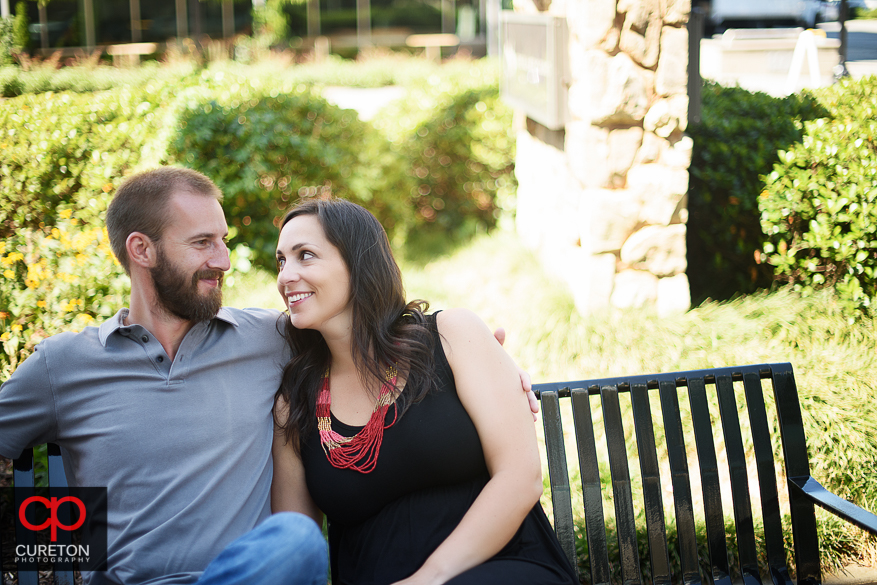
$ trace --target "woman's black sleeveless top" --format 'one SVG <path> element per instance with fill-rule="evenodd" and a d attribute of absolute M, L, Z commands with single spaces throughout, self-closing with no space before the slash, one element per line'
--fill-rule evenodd
<path fill-rule="evenodd" d="M 385 430 L 376 467 L 368 474 L 332 467 L 322 449 L 318 431 L 314 430 L 302 443 L 302 456 L 310 495 L 329 520 L 329 542 L 333 585 L 383 585 L 411 576 L 456 527 L 489 479 L 479 439 L 475 427 L 458 398 L 451 369 L 444 354 L 435 323 L 435 315 L 430 315 L 427 320 L 432 330 L 436 369 L 437 387 Z M 570 584 L 578 582 L 539 504 L 530 512 L 509 544 L 493 558 L 450 581 L 453 585 Z M 332 416 L 332 428 L 343 436 L 354 436 L 361 428 L 344 424 Z M 387 415 L 387 423 L 393 420 L 394 410 L 391 406 Z"/>

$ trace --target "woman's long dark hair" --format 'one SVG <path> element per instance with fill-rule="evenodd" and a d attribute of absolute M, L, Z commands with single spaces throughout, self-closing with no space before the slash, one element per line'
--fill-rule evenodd
<path fill-rule="evenodd" d="M 405 389 L 396 401 L 397 416 L 402 416 L 410 405 L 422 399 L 433 388 L 433 341 L 424 316 L 429 304 L 419 299 L 406 304 L 400 270 L 393 257 L 385 231 L 375 217 L 363 207 L 342 199 L 312 199 L 301 203 L 287 213 L 281 225 L 281 230 L 292 218 L 311 214 L 318 219 L 328 241 L 338 249 L 350 274 L 350 295 L 352 303 L 352 347 L 353 359 L 361 378 L 368 388 L 374 381 L 378 387 L 384 381 L 387 364 L 396 364 L 399 372 L 407 377 Z M 316 426 L 315 406 L 322 376 L 329 368 L 331 360 L 327 345 L 319 331 L 294 328 L 287 319 L 284 334 L 292 352 L 292 359 L 285 367 L 275 401 L 282 396 L 290 406 L 288 419 L 276 421 L 299 454 L 302 441 Z"/>

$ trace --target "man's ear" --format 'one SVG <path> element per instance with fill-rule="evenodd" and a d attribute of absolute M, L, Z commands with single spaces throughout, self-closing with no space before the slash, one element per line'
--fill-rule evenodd
<path fill-rule="evenodd" d="M 138 232 L 132 232 L 128 237 L 126 241 L 126 248 L 130 263 L 145 268 L 150 268 L 154 266 L 157 260 L 156 244 L 145 234 Z"/>

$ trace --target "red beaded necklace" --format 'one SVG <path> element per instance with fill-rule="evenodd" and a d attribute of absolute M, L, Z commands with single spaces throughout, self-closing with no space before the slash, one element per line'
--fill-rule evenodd
<path fill-rule="evenodd" d="M 331 397 L 329 385 L 329 372 L 324 373 L 317 399 L 316 412 L 321 443 L 331 466 L 341 469 L 350 469 L 363 473 L 370 473 L 375 467 L 385 429 L 396 423 L 398 412 L 391 423 L 385 426 L 384 422 L 389 406 L 395 402 L 395 392 L 398 373 L 394 366 L 389 366 L 372 414 L 367 424 L 354 437 L 345 437 L 332 430 L 330 416 Z"/>

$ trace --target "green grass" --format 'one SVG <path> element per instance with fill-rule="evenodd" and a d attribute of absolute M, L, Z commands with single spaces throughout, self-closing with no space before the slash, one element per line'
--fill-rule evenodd
<path fill-rule="evenodd" d="M 624 311 L 606 310 L 587 317 L 579 315 L 564 282 L 544 272 L 535 256 L 512 234 L 497 232 L 427 259 L 425 254 L 407 253 L 401 264 L 409 298 L 426 298 L 434 309 L 464 306 L 477 312 L 491 328 L 504 327 L 507 331 L 506 349 L 536 381 L 555 381 L 781 361 L 792 362 L 798 383 L 813 474 L 831 490 L 877 512 L 877 336 L 873 320 L 852 322 L 828 293 L 803 300 L 788 290 L 756 294 L 721 303 L 708 303 L 674 318 L 661 318 L 651 310 Z M 833 568 L 877 553 L 877 539 L 869 539 L 856 529 L 848 529 L 820 514 L 824 564 Z M 248 273 L 230 288 L 229 305 L 280 306 L 272 274 Z M 635 482 L 637 464 L 630 465 Z"/>

